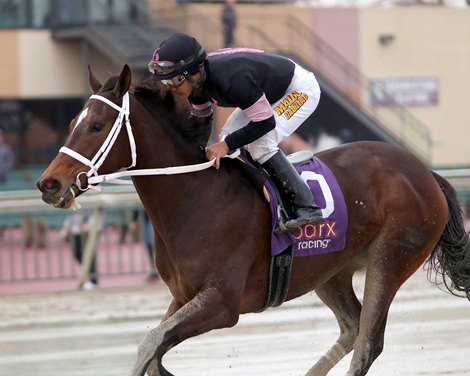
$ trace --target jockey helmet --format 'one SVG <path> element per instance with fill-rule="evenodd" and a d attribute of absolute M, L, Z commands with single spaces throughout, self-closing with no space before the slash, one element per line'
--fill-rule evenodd
<path fill-rule="evenodd" d="M 154 52 L 151 60 L 148 65 L 150 71 L 155 79 L 160 80 L 166 80 L 181 75 L 186 76 L 191 76 L 203 70 L 204 62 L 207 57 L 205 50 L 195 38 L 183 33 L 176 33 L 163 41 Z"/>

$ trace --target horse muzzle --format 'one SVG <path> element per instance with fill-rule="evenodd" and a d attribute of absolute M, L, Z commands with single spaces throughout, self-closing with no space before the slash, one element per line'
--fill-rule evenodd
<path fill-rule="evenodd" d="M 55 207 L 63 209 L 76 208 L 78 204 L 75 202 L 75 198 L 83 192 L 77 188 L 76 183 L 72 183 L 69 187 L 64 189 L 62 183 L 58 180 L 52 177 L 50 177 L 43 179 L 39 179 L 36 184 L 38 189 L 42 192 L 42 200 L 46 203 Z"/>

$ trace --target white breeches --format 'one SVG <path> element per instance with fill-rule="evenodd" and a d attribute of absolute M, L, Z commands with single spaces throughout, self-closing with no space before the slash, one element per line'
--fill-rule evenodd
<path fill-rule="evenodd" d="M 284 96 L 278 101 L 272 104 L 276 125 L 274 129 L 253 142 L 246 146 L 254 160 L 262 164 L 272 157 L 279 149 L 278 144 L 290 135 L 314 112 L 318 105 L 321 93 L 319 85 L 313 73 L 306 70 L 300 66 L 296 65 L 294 75 L 290 84 Z M 246 126 L 251 121 L 241 109 L 236 108 L 227 120 L 220 133 L 219 139 L 222 140 L 230 134 Z"/>

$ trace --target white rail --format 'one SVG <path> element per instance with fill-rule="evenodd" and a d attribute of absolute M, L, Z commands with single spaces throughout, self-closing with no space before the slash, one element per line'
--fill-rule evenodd
<path fill-rule="evenodd" d="M 124 206 L 138 205 L 140 200 L 133 186 L 105 186 L 102 193 L 98 193 L 90 191 L 77 198 L 77 202 L 83 207 L 88 208 Z M 22 191 L 14 191 L 0 192 L 0 213 L 20 213 L 36 211 L 57 211 L 58 209 L 44 203 L 41 198 L 41 193 L 37 190 L 26 190 Z"/>
<path fill-rule="evenodd" d="M 133 185 L 109 185 L 103 187 L 103 192 L 99 193 L 89 191 L 77 198 L 77 202 L 83 207 L 88 208 L 126 206 L 137 205 L 141 203 Z M 43 202 L 41 198 L 41 193 L 37 190 L 27 190 L 23 191 L 16 191 L 0 192 L 0 213 L 21 213 L 35 211 L 56 211 L 59 210 Z M 449 180 L 455 188 L 470 189 L 470 168 L 457 169 L 435 170 L 436 173 Z"/>

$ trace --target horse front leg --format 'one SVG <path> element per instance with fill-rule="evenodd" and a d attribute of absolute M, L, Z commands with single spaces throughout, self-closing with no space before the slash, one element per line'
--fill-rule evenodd
<path fill-rule="evenodd" d="M 166 321 L 167 320 L 175 314 L 183 305 L 179 303 L 178 303 L 173 299 L 170 304 L 166 312 L 161 321 L 162 322 Z M 147 368 L 147 375 L 152 376 L 158 376 L 160 371 L 159 370 L 159 366 L 158 361 L 154 357 Z"/>
<path fill-rule="evenodd" d="M 165 320 L 161 322 L 159 326 L 151 330 L 144 338 L 138 348 L 137 358 L 130 375 L 133 376 L 144 376 L 149 366 L 150 362 L 154 361 L 151 371 L 151 376 L 173 376 L 170 372 L 165 369 L 162 363 L 163 356 L 173 347 L 187 339 L 209 331 L 215 329 L 234 326 L 238 321 L 239 316 L 237 299 L 230 295 L 224 295 L 217 289 L 213 287 L 201 290 L 193 299 L 171 315 L 165 315 Z"/>

